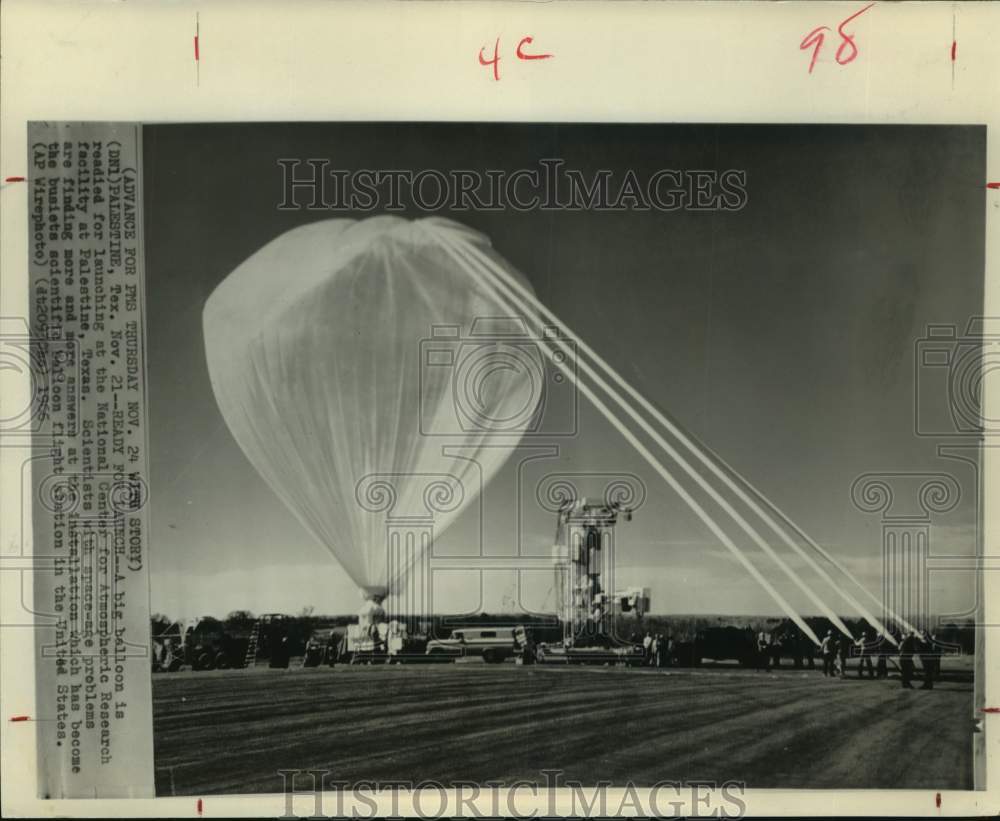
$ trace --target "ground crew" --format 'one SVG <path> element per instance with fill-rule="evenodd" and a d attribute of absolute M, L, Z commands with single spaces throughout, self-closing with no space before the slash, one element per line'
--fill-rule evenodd
<path fill-rule="evenodd" d="M 870 634 L 866 628 L 855 644 L 859 658 L 858 674 L 858 678 L 862 678 L 866 665 L 870 679 L 875 677 L 875 672 L 871 657 L 871 648 L 869 648 Z"/>
<path fill-rule="evenodd" d="M 918 642 L 915 632 L 908 631 L 900 644 L 899 653 L 901 676 L 901 687 L 908 689 L 913 689 L 911 682 L 914 670 L 913 654 L 918 650 Z"/>
<path fill-rule="evenodd" d="M 272 647 L 269 663 L 269 668 L 277 668 L 288 669 L 290 661 L 290 647 L 287 635 L 282 635 L 276 645 Z"/>
<path fill-rule="evenodd" d="M 936 667 L 938 659 L 933 640 L 922 634 L 920 637 L 920 644 L 919 649 L 924 678 L 921 689 L 933 689 L 933 684 L 936 677 Z"/>
<path fill-rule="evenodd" d="M 836 641 L 832 630 L 828 630 L 826 636 L 822 639 L 821 646 L 821 653 L 823 661 L 823 672 L 824 676 L 835 676 L 834 665 L 837 653 Z"/>
<path fill-rule="evenodd" d="M 515 658 L 517 663 L 527 665 L 535 663 L 536 659 L 536 650 L 532 633 L 523 626 L 519 626 L 514 629 L 513 633 Z"/>
<path fill-rule="evenodd" d="M 767 636 L 764 632 L 759 632 L 756 642 L 756 668 L 758 671 L 763 670 L 770 671 L 770 663 L 769 644 Z"/>
<path fill-rule="evenodd" d="M 667 666 L 668 648 L 667 642 L 662 633 L 656 635 L 656 651 L 654 659 L 654 664 L 657 668 L 661 668 Z"/>
<path fill-rule="evenodd" d="M 886 647 L 888 640 L 885 634 L 880 632 L 878 635 L 877 646 L 877 658 L 876 673 L 878 679 L 888 678 L 887 659 L 887 651 Z"/>
<path fill-rule="evenodd" d="M 930 636 L 930 641 L 934 652 L 932 653 L 933 665 L 933 674 L 934 680 L 940 680 L 941 666 L 943 651 L 937 640 L 936 636 L 933 632 Z"/>
<path fill-rule="evenodd" d="M 769 647 L 770 666 L 777 668 L 781 666 L 781 657 L 783 646 L 783 642 L 781 636 L 774 636 Z"/>
<path fill-rule="evenodd" d="M 785 644 L 790 647 L 795 669 L 802 669 L 804 665 L 804 660 L 807 654 L 811 661 L 814 650 L 810 647 L 804 652 L 805 642 L 804 638 L 796 629 L 790 629 L 785 638 Z"/>
<path fill-rule="evenodd" d="M 847 662 L 851 644 L 849 638 L 845 636 L 841 636 L 838 640 L 837 647 L 837 668 L 838 674 L 842 677 L 846 675 L 848 667 Z"/>

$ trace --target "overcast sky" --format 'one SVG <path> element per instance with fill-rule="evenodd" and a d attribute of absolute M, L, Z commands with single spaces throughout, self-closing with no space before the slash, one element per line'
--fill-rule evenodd
<path fill-rule="evenodd" d="M 871 471 L 953 472 L 963 492 L 956 509 L 934 520 L 932 553 L 958 555 L 974 552 L 974 484 L 969 466 L 936 456 L 937 441 L 913 435 L 914 345 L 929 323 L 965 324 L 982 306 L 984 130 L 976 128 L 851 127 L 376 125 L 147 126 L 144 145 L 151 454 L 153 609 L 178 617 L 248 608 L 256 612 L 354 612 L 359 600 L 353 584 L 259 478 L 227 430 L 209 385 L 201 326 L 203 303 L 215 286 L 242 261 L 278 234 L 308 221 L 352 214 L 277 210 L 282 188 L 277 158 L 327 158 L 338 168 L 518 169 L 553 156 L 582 171 L 634 169 L 641 180 L 660 169 L 746 170 L 748 203 L 740 212 L 440 212 L 487 233 L 496 249 L 530 279 L 540 299 L 641 391 L 719 453 L 877 592 L 881 583 L 881 534 L 878 516 L 855 509 L 849 493 L 854 478 Z M 646 503 L 616 534 L 620 582 L 649 585 L 657 613 L 778 613 L 771 600 L 598 413 L 581 401 L 578 434 L 557 440 L 559 458 L 529 462 L 518 490 L 513 459 L 485 493 L 483 519 L 473 505 L 434 547 L 442 555 L 465 555 L 483 532 L 485 553 L 548 553 L 555 519 L 532 503 L 536 483 L 549 473 L 635 474 L 647 485 Z M 436 610 L 462 612 L 480 606 L 477 575 L 450 571 L 435 579 Z M 968 574 L 931 573 L 932 609 L 959 612 L 971 604 Z M 486 609 L 511 608 L 517 579 L 508 571 L 485 575 Z M 530 607 L 544 607 L 551 583 L 541 570 L 523 579 L 522 598 Z M 778 585 L 803 612 L 817 612 L 789 584 Z M 519 534 L 513 504 L 520 493 L 524 513 Z"/>

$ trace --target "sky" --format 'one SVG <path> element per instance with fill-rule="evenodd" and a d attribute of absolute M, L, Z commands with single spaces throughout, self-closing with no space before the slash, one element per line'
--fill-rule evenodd
<path fill-rule="evenodd" d="M 660 169 L 745 169 L 748 204 L 738 212 L 541 211 L 439 212 L 486 233 L 499 253 L 525 275 L 542 301 L 641 392 L 724 458 L 877 593 L 882 583 L 882 533 L 879 515 L 857 509 L 849 493 L 856 478 L 870 472 L 953 474 L 962 495 L 953 509 L 932 519 L 931 552 L 937 557 L 975 552 L 976 488 L 971 465 L 936 453 L 943 440 L 914 435 L 914 406 L 930 377 L 915 377 L 914 351 L 928 324 L 965 324 L 983 309 L 985 130 L 972 127 L 633 125 L 359 124 L 162 125 L 145 127 L 144 147 L 153 610 L 184 618 L 247 609 L 258 612 L 354 613 L 360 601 L 356 586 L 261 480 L 226 428 L 209 384 L 202 331 L 202 307 L 214 287 L 255 250 L 285 231 L 316 219 L 366 215 L 278 209 L 282 194 L 279 158 L 329 158 L 333 168 L 519 169 L 555 156 L 588 174 L 597 169 L 635 170 L 641 180 Z M 617 582 L 650 587 L 653 613 L 777 614 L 777 606 L 597 411 L 580 399 L 575 436 L 532 439 L 530 446 L 557 446 L 558 457 L 544 458 L 525 446 L 435 544 L 435 556 L 548 554 L 556 521 L 535 502 L 536 485 L 552 473 L 637 476 L 646 489 L 645 502 L 615 534 Z M 511 610 L 518 600 L 516 574 L 509 570 L 436 570 L 433 601 L 440 612 Z M 931 573 L 931 608 L 938 613 L 963 612 L 973 603 L 969 573 Z M 525 607 L 544 609 L 551 594 L 551 573 L 539 569 L 522 574 L 520 600 Z M 779 588 L 802 613 L 817 611 L 786 579 Z M 770 580 L 781 576 L 763 555 L 750 553 Z"/>

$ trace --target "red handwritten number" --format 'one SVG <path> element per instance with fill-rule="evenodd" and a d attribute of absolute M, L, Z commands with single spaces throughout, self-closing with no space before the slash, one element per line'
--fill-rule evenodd
<path fill-rule="evenodd" d="M 493 58 L 492 60 L 484 60 L 483 48 L 480 49 L 479 54 L 479 65 L 484 66 L 493 65 L 493 72 L 495 81 L 499 81 L 500 77 L 499 72 L 499 38 L 496 39 Z"/>
<path fill-rule="evenodd" d="M 841 37 L 842 41 L 836 53 L 835 58 L 839 65 L 845 65 L 853 61 L 858 56 L 858 49 L 854 42 L 853 37 L 844 31 L 844 27 L 850 22 L 872 7 L 875 3 L 870 3 L 869 5 L 842 21 L 837 30 Z M 840 59 L 845 46 L 850 46 L 852 51 L 851 56 L 845 59 Z"/>
<path fill-rule="evenodd" d="M 533 41 L 533 37 L 529 36 L 525 36 L 518 44 L 516 51 L 516 56 L 522 60 L 528 60 L 547 59 L 553 57 L 553 55 L 548 53 L 542 54 L 525 54 L 522 47 L 526 44 L 531 44 Z"/>
<path fill-rule="evenodd" d="M 525 51 L 525 46 L 530 46 L 534 41 L 533 37 L 529 36 L 525 36 L 518 43 L 515 50 L 515 54 L 518 59 L 524 61 L 539 60 L 552 58 L 555 55 L 548 53 L 532 53 Z M 479 64 L 484 67 L 489 66 L 493 66 L 493 74 L 495 82 L 500 80 L 499 62 L 501 58 L 499 54 L 499 50 L 500 38 L 496 38 L 492 60 L 486 59 L 484 52 L 485 46 L 480 49 L 478 57 Z"/>
<path fill-rule="evenodd" d="M 825 26 L 821 26 L 814 29 L 804 38 L 800 44 L 800 50 L 804 50 L 815 45 L 809 67 L 809 73 L 812 73 L 815 64 L 820 50 L 824 41 L 824 36 L 823 31 L 828 31 L 829 27 Z"/>
<path fill-rule="evenodd" d="M 873 2 L 843 20 L 837 27 L 837 31 L 841 38 L 841 42 L 835 54 L 835 61 L 842 66 L 848 64 L 858 57 L 859 51 L 852 35 L 846 32 L 845 28 L 849 23 L 874 6 Z M 820 26 L 809 32 L 799 45 L 801 51 L 813 47 L 813 52 L 808 71 L 812 72 L 825 39 L 823 32 L 831 30 L 826 26 Z M 849 54 L 845 57 L 845 49 L 849 49 Z"/>

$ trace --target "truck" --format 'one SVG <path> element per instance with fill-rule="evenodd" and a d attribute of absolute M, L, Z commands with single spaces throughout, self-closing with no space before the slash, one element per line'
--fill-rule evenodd
<path fill-rule="evenodd" d="M 431 640 L 427 643 L 426 654 L 433 656 L 448 656 L 459 658 L 481 656 L 486 663 L 499 663 L 515 656 L 515 651 L 518 644 L 515 638 L 515 631 L 524 629 L 505 624 L 504 626 L 465 627 L 453 630 L 448 638 Z"/>
<path fill-rule="evenodd" d="M 300 653 L 304 645 L 303 629 L 296 619 L 280 614 L 266 614 L 255 620 L 234 624 L 209 616 L 192 619 L 185 624 L 174 622 L 152 636 L 152 663 L 154 672 L 175 672 L 185 667 L 195 671 L 219 670 L 244 668 L 259 658 L 276 659 L 287 666 L 287 657 Z"/>

